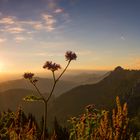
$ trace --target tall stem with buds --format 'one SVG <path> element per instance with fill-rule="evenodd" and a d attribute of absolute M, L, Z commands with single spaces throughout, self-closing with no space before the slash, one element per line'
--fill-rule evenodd
<path fill-rule="evenodd" d="M 47 119 L 48 103 L 51 98 L 52 95 L 55 89 L 57 83 L 62 76 L 65 72 L 70 64 L 70 63 L 72 60 L 76 60 L 77 57 L 76 54 L 71 51 L 67 51 L 65 55 L 66 61 L 68 61 L 67 65 L 66 66 L 59 76 L 57 77 L 59 78 L 56 78 L 55 73 L 56 70 L 61 69 L 61 66 L 59 64 L 53 63 L 50 61 L 46 61 L 46 62 L 43 67 L 45 69 L 51 70 L 52 71 L 53 79 L 53 83 L 52 88 L 48 97 L 46 99 L 40 91 L 36 84 L 38 80 L 34 79 L 34 76 L 33 78 L 34 74 L 32 73 L 25 73 L 24 76 L 25 79 L 29 79 L 30 83 L 34 86 L 40 97 L 40 100 L 42 100 L 44 104 L 44 123 L 43 127 L 42 140 L 46 140 L 46 135 Z M 34 99 L 38 99 L 39 98 L 35 98 L 34 96 Z M 33 96 L 31 97 L 33 98 Z"/>

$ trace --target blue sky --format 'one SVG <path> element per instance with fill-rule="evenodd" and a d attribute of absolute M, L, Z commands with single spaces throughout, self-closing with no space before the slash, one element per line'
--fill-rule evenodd
<path fill-rule="evenodd" d="M 71 50 L 76 52 L 78 56 L 78 60 L 71 65 L 71 69 L 109 70 L 119 65 L 120 65 L 126 68 L 140 69 L 140 58 L 139 54 L 140 50 L 140 0 L 0 0 L 0 72 L 11 72 L 38 71 L 43 71 L 42 66 L 46 60 L 51 60 L 61 64 L 62 64 L 62 68 L 66 64 L 64 55 L 67 50 Z"/>

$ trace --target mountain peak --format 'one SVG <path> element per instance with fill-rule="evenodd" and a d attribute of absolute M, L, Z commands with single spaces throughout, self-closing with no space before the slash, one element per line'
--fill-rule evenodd
<path fill-rule="evenodd" d="M 124 70 L 121 66 L 117 66 L 114 70 L 115 71 L 123 71 Z"/>

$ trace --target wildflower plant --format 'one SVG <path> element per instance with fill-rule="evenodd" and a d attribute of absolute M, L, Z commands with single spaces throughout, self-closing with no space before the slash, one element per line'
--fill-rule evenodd
<path fill-rule="evenodd" d="M 22 107 L 19 107 L 16 112 L 12 112 L 12 116 L 11 113 L 9 114 L 11 118 L 12 117 L 14 118 L 9 122 L 9 126 L 7 126 L 7 138 L 4 138 L 0 137 L 0 139 L 11 140 L 38 140 L 39 136 L 40 137 L 39 133 L 39 129 L 35 120 L 34 121 L 31 115 L 31 117 L 27 117 L 24 113 L 24 111 L 20 108 Z"/>
<path fill-rule="evenodd" d="M 95 132 L 95 131 L 98 127 L 100 120 L 103 115 L 102 111 L 96 109 L 94 105 L 89 105 L 85 107 L 85 113 L 84 113 L 78 117 L 71 117 L 69 121 L 71 125 L 70 134 L 70 140 L 90 140 L 93 132 L 94 134 Z"/>
<path fill-rule="evenodd" d="M 129 120 L 127 116 L 127 105 L 125 102 L 123 106 L 121 106 L 120 102 L 119 97 L 116 97 L 116 101 L 117 107 L 115 110 L 114 108 L 111 114 L 110 112 L 105 110 L 101 111 L 95 109 L 93 105 L 90 105 L 86 107 L 86 112 L 80 116 L 78 117 L 72 117 L 69 121 L 71 125 L 70 134 L 70 139 L 73 140 L 124 140 L 128 139 L 129 140 L 131 137 L 131 135 L 128 130 L 128 124 Z M 112 118 L 109 117 L 112 116 Z"/>
<path fill-rule="evenodd" d="M 65 55 L 65 56 L 67 63 L 67 64 L 63 70 L 58 77 L 56 77 L 55 72 L 60 69 L 61 69 L 61 66 L 58 64 L 54 63 L 51 61 L 46 61 L 44 65 L 43 64 L 43 68 L 51 71 L 52 73 L 53 79 L 53 83 L 52 88 L 50 92 L 48 97 L 47 98 L 42 94 L 44 93 L 41 93 L 37 85 L 38 80 L 34 77 L 34 74 L 30 72 L 26 73 L 24 73 L 23 77 L 28 80 L 29 80 L 29 81 L 35 88 L 38 93 L 39 96 L 33 96 L 35 95 L 28 96 L 23 99 L 26 101 L 43 101 L 44 105 L 44 123 L 43 128 L 42 139 L 45 140 L 46 136 L 47 119 L 47 113 L 48 107 L 48 103 L 53 93 L 57 83 L 62 76 L 65 72 L 70 64 L 70 63 L 72 60 L 76 60 L 77 56 L 76 53 L 75 53 L 71 51 L 67 51 Z"/>

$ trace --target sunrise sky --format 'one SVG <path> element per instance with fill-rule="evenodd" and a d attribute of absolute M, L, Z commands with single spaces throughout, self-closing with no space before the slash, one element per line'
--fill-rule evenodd
<path fill-rule="evenodd" d="M 140 0 L 0 0 L 0 72 L 7 72 L 12 73 L 28 71 L 43 71 L 42 66 L 46 60 L 51 60 L 61 64 L 62 68 L 66 64 L 64 55 L 67 50 L 71 50 L 77 53 L 78 59 L 71 65 L 71 69 L 110 70 L 119 65 L 120 65 L 126 68 L 132 68 L 136 69 L 140 68 Z"/>

